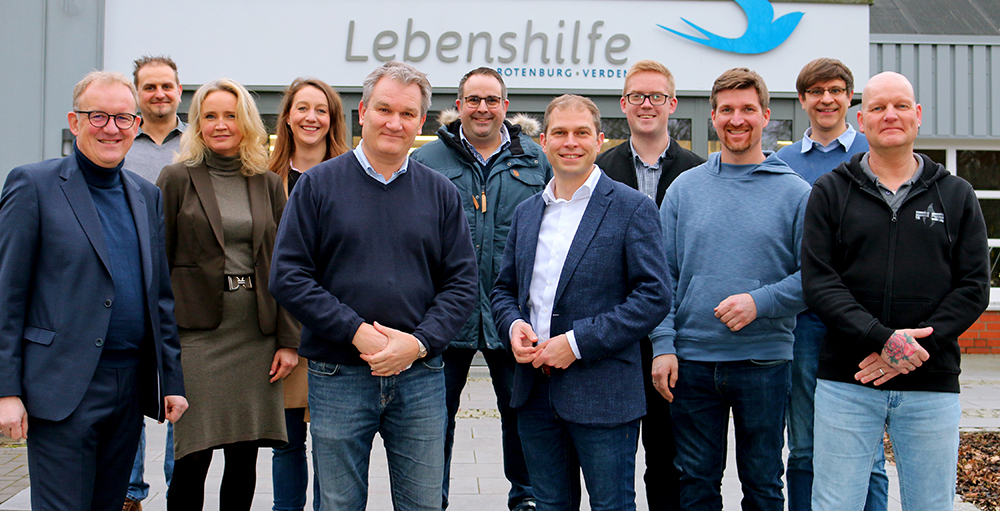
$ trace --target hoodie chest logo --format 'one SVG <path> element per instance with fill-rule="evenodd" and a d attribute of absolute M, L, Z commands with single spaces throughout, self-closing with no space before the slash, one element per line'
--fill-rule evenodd
<path fill-rule="evenodd" d="M 935 212 L 933 204 L 929 204 L 923 212 L 919 210 L 915 212 L 915 220 L 923 222 L 926 226 L 931 226 L 936 222 L 944 223 L 944 213 Z"/>

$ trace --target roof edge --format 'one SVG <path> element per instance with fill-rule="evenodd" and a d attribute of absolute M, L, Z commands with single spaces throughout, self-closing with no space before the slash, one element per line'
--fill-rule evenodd
<path fill-rule="evenodd" d="M 871 43 L 908 44 L 949 44 L 982 45 L 1000 45 L 1000 35 L 996 36 L 964 35 L 933 35 L 911 34 L 889 34 L 871 33 L 869 36 Z"/>

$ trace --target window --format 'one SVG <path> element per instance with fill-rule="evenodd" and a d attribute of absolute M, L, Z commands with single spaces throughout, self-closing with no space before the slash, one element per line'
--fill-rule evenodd
<path fill-rule="evenodd" d="M 990 245 L 991 277 L 991 287 L 1000 289 L 1000 263 L 1000 206 L 1000 151 L 994 150 L 956 150 L 956 157 L 957 174 L 971 183 L 976 191 L 985 218 Z"/>

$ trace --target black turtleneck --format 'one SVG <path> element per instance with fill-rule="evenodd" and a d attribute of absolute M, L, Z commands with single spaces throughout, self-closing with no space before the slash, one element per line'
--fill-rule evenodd
<path fill-rule="evenodd" d="M 109 328 L 105 338 L 101 364 L 107 366 L 122 366 L 135 365 L 138 361 L 139 350 L 146 333 L 145 294 L 143 290 L 143 280 L 141 256 L 136 227 L 123 184 L 121 173 L 122 161 L 114 168 L 101 167 L 89 160 L 74 143 L 75 156 L 91 194 L 99 217 L 110 261 L 110 269 L 115 287 L 115 294 L 110 303 L 105 302 L 111 309 Z"/>

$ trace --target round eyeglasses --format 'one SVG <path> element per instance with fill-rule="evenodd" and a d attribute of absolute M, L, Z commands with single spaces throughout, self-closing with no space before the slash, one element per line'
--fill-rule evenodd
<path fill-rule="evenodd" d="M 138 116 L 130 113 L 123 113 L 112 115 L 102 111 L 74 111 L 79 114 L 86 114 L 91 125 L 96 128 L 103 128 L 114 118 L 115 125 L 121 130 L 126 130 L 131 128 L 134 124 Z"/>

